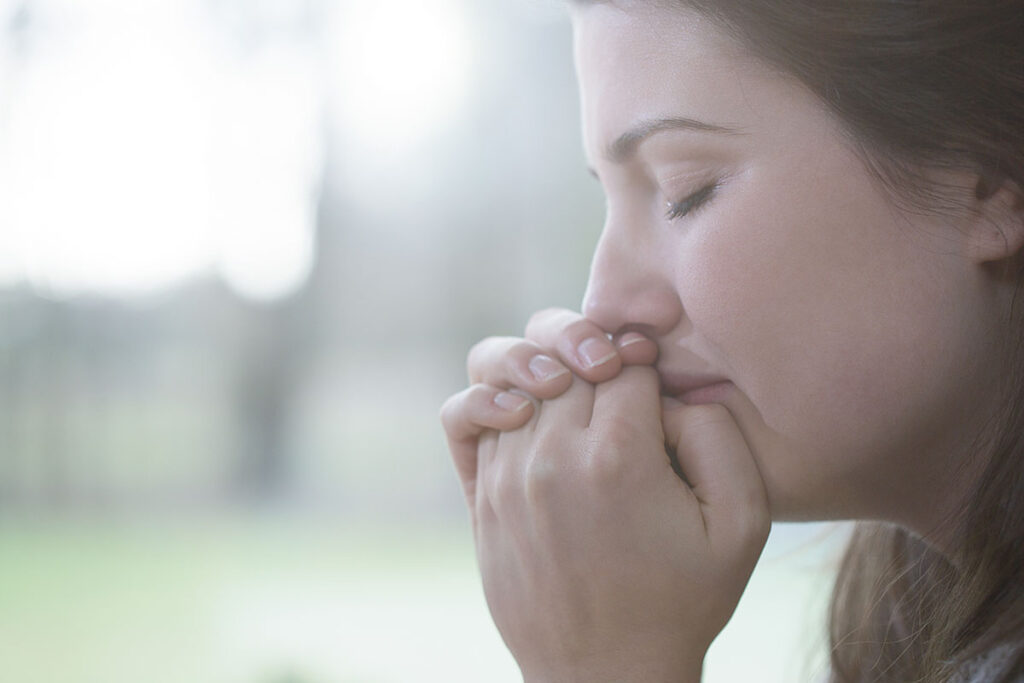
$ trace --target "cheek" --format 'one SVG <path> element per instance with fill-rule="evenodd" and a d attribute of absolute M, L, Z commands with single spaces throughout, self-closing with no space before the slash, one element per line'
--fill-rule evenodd
<path fill-rule="evenodd" d="M 936 288 L 945 278 L 941 259 L 925 252 L 901 232 L 915 228 L 893 224 L 890 212 L 866 195 L 852 198 L 859 211 L 836 211 L 820 192 L 802 194 L 820 200 L 772 207 L 764 200 L 733 208 L 727 218 L 694 239 L 680 289 L 689 295 L 684 302 L 695 330 L 707 350 L 757 408 L 765 428 L 810 451 L 812 456 L 827 452 L 843 467 L 855 467 L 866 452 L 874 457 L 904 446 L 908 432 L 925 431 L 946 401 L 956 379 L 957 338 L 964 336 Z"/>

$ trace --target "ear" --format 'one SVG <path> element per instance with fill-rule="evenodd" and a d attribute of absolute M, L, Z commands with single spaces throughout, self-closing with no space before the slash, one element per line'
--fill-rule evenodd
<path fill-rule="evenodd" d="M 1018 184 L 999 172 L 985 172 L 980 175 L 975 190 L 975 201 L 969 219 L 968 247 L 971 258 L 979 263 L 1002 261 L 1010 261 L 1024 254 L 1024 192 Z"/>

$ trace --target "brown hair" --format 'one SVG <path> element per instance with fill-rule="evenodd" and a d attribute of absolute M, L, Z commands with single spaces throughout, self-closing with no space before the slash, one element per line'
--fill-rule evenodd
<path fill-rule="evenodd" d="M 709 18 L 764 62 L 796 77 L 828 106 L 859 151 L 867 167 L 905 206 L 928 211 L 956 210 L 965 200 L 937 182 L 933 171 L 965 171 L 978 175 L 974 198 L 984 200 L 1008 184 L 1021 196 L 1024 176 L 1024 0 L 660 0 L 663 5 L 694 9 Z M 1007 656 L 998 681 L 1009 681 L 1024 674 L 1024 318 L 1014 312 L 1024 276 L 1024 258 L 1018 257 L 1007 264 L 1016 283 L 1002 358 L 1007 368 L 1002 386 L 991 389 L 1002 397 L 1003 414 L 991 416 L 992 432 L 978 438 L 968 457 L 989 459 L 964 506 L 948 524 L 956 541 L 952 555 L 944 555 L 909 530 L 891 524 L 859 522 L 840 566 L 830 610 L 832 682 L 949 681 L 973 658 L 1002 645 Z"/>

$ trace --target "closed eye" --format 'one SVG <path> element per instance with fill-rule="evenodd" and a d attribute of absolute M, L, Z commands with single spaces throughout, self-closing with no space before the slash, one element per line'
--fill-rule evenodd
<path fill-rule="evenodd" d="M 717 181 L 706 186 L 685 198 L 677 202 L 667 202 L 666 219 L 671 221 L 679 219 L 689 214 L 699 208 L 707 202 L 719 187 L 719 183 Z"/>

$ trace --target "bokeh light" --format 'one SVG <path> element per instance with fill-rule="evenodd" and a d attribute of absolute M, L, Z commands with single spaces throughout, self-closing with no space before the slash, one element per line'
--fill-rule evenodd
<path fill-rule="evenodd" d="M 336 84 L 338 121 L 347 144 L 369 148 L 376 154 L 399 155 L 456 114 L 466 101 L 472 74 L 474 47 L 467 22 L 466 6 L 456 0 L 368 0 L 339 5 L 335 16 L 329 55 Z"/>

